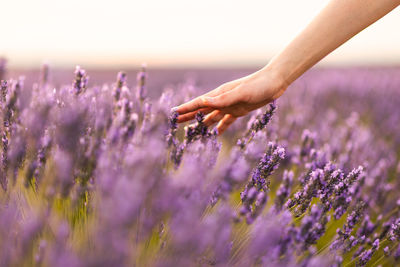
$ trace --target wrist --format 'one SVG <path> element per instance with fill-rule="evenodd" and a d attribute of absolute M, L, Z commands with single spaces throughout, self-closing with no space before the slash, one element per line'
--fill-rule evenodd
<path fill-rule="evenodd" d="M 268 76 L 269 83 L 279 91 L 285 91 L 290 84 L 288 77 L 285 72 L 273 64 L 268 64 L 259 71 L 262 76 Z"/>
<path fill-rule="evenodd" d="M 314 53 L 310 53 L 306 55 L 298 55 L 290 50 L 287 49 L 273 57 L 263 69 L 267 72 L 272 73 L 279 80 L 282 85 L 287 88 L 289 86 L 308 69 L 312 66 L 310 62 L 314 62 L 313 57 L 315 57 Z"/>

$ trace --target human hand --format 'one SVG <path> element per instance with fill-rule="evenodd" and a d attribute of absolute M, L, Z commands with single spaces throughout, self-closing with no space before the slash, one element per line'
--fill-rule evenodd
<path fill-rule="evenodd" d="M 181 105 L 172 109 L 178 112 L 178 123 L 186 122 L 195 118 L 196 113 L 200 111 L 207 115 L 203 122 L 206 126 L 210 126 L 218 122 L 217 127 L 218 133 L 221 134 L 239 117 L 243 116 L 254 110 L 259 108 L 271 102 L 279 97 L 283 94 L 287 87 L 283 79 L 275 72 L 267 67 L 242 78 L 225 83 L 213 90 Z"/>

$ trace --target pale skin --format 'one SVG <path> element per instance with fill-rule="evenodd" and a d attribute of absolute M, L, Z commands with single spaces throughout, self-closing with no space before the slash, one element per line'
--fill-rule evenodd
<path fill-rule="evenodd" d="M 252 111 L 261 107 L 280 97 L 293 82 L 324 57 L 358 33 L 400 5 L 400 0 L 331 0 L 328 4 L 306 27 L 301 33 L 297 36 L 263 68 L 247 76 L 225 83 L 201 96 L 172 109 L 179 113 L 178 122 L 184 122 L 194 119 L 196 113 L 200 111 L 207 114 L 203 122 L 208 126 L 217 123 L 218 134 L 222 134 L 236 119 L 247 114 Z"/>

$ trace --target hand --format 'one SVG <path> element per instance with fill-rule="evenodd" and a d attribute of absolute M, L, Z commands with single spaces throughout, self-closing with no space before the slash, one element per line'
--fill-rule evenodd
<path fill-rule="evenodd" d="M 279 97 L 283 94 L 287 87 L 283 79 L 267 66 L 260 70 L 247 76 L 223 84 L 217 88 L 188 102 L 174 108 L 173 111 L 177 111 L 179 115 L 178 120 L 179 123 L 185 122 L 195 118 L 196 113 L 200 111 L 207 115 L 203 121 L 206 126 L 210 126 L 218 122 L 217 129 L 220 135 L 239 117 L 243 116 L 254 110 L 259 108 L 271 102 Z"/>

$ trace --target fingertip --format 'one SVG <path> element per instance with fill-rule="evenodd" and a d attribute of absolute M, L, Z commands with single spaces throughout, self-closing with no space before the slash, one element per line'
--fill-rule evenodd
<path fill-rule="evenodd" d="M 229 114 L 228 114 L 221 120 L 220 121 L 217 126 L 218 132 L 218 133 L 222 134 L 236 119 L 236 118 Z"/>
<path fill-rule="evenodd" d="M 170 111 L 172 113 L 177 112 L 179 114 L 178 110 L 178 106 L 174 106 L 176 107 L 172 107 Z"/>
<path fill-rule="evenodd" d="M 191 112 L 196 109 L 195 108 L 193 105 L 194 104 L 191 101 L 184 103 L 171 109 L 172 111 L 172 109 L 180 115 L 183 115 Z"/>
<path fill-rule="evenodd" d="M 213 134 L 211 135 L 219 136 L 219 133 L 217 127 L 214 127 L 211 132 Z"/>
<path fill-rule="evenodd" d="M 224 116 L 224 114 L 219 110 L 214 110 L 214 111 L 207 115 L 203 121 L 204 125 L 208 127 L 221 120 Z"/>
<path fill-rule="evenodd" d="M 217 135 L 220 136 L 226 131 L 225 129 L 221 129 L 220 131 L 219 129 Z"/>
<path fill-rule="evenodd" d="M 222 128 L 222 123 L 221 122 L 219 123 L 218 124 L 215 128 L 216 128 L 217 134 L 219 136 L 221 136 L 224 131 Z"/>

